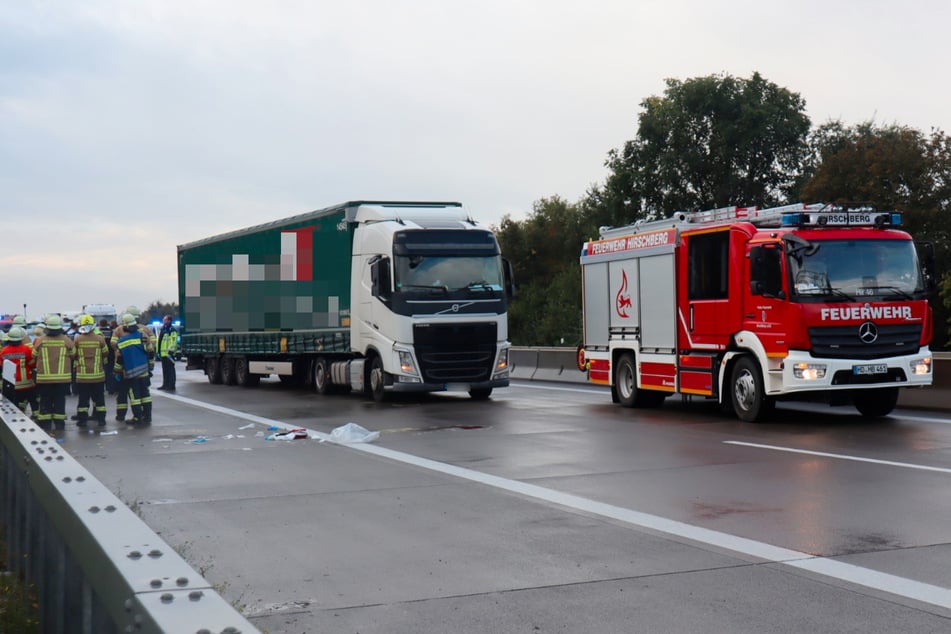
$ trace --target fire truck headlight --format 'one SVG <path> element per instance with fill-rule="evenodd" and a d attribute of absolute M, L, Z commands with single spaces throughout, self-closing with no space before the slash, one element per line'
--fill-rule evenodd
<path fill-rule="evenodd" d="M 821 364 L 802 363 L 798 363 L 793 366 L 794 377 L 798 379 L 809 380 L 814 380 L 823 379 L 826 374 L 826 366 Z"/>
<path fill-rule="evenodd" d="M 401 371 L 407 374 L 416 375 L 417 373 L 411 352 L 399 350 L 399 356 Z"/>
<path fill-rule="evenodd" d="M 912 375 L 926 375 L 932 372 L 932 357 L 925 357 L 923 358 L 915 359 L 909 362 Z"/>

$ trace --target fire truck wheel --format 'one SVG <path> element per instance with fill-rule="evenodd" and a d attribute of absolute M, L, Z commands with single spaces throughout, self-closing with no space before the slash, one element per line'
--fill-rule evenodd
<path fill-rule="evenodd" d="M 897 403 L 899 393 L 898 388 L 893 387 L 889 388 L 882 388 L 870 390 L 856 390 L 853 397 L 853 402 L 857 410 L 865 417 L 870 418 L 874 418 L 886 416 L 893 410 Z"/>
<path fill-rule="evenodd" d="M 636 371 L 633 354 L 625 353 L 619 358 L 615 368 L 614 384 L 617 394 L 619 403 L 624 407 L 633 408 L 635 404 L 638 389 L 636 383 Z"/>
<path fill-rule="evenodd" d="M 774 403 L 773 399 L 766 397 L 763 380 L 759 369 L 755 361 L 749 355 L 738 358 L 733 368 L 731 386 L 731 396 L 734 410 L 738 418 L 746 422 L 758 422 L 771 410 Z"/>

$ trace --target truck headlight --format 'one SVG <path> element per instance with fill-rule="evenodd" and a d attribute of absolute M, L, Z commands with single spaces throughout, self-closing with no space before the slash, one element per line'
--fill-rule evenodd
<path fill-rule="evenodd" d="M 402 351 L 398 351 L 401 371 L 407 374 L 414 375 L 418 375 L 411 351 Z"/>
<path fill-rule="evenodd" d="M 803 363 L 796 363 L 793 367 L 794 378 L 806 380 L 814 380 L 823 379 L 826 374 L 826 366 L 822 364 Z"/>
<path fill-rule="evenodd" d="M 909 364 L 912 375 L 926 375 L 932 372 L 932 357 L 924 357 L 923 358 L 913 359 Z"/>
<path fill-rule="evenodd" d="M 508 358 L 509 348 L 503 348 L 499 353 L 495 370 L 496 372 L 507 369 L 509 363 Z"/>

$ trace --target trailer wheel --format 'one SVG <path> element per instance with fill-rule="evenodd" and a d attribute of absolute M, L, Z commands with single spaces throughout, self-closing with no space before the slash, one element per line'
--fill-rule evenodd
<path fill-rule="evenodd" d="M 384 389 L 385 381 L 385 374 L 382 359 L 377 355 L 373 355 L 368 366 L 367 375 L 365 379 L 365 386 L 366 394 L 374 401 L 379 403 L 384 400 L 385 393 Z"/>
<path fill-rule="evenodd" d="M 256 374 L 252 374 L 249 369 L 249 363 L 247 358 L 242 356 L 237 358 L 235 361 L 234 368 L 235 379 L 238 385 L 246 387 L 252 387 L 258 385 L 260 381 L 260 376 Z"/>
<path fill-rule="evenodd" d="M 855 390 L 853 397 L 853 402 L 857 410 L 866 418 L 876 418 L 886 416 L 893 410 L 897 403 L 899 392 L 897 387 L 890 387 L 870 390 Z"/>
<path fill-rule="evenodd" d="M 210 356 L 205 358 L 204 363 L 204 369 L 210 383 L 215 385 L 222 384 L 222 376 L 220 358 L 216 356 Z"/>
<path fill-rule="evenodd" d="M 471 399 L 476 400 L 487 400 L 491 395 L 493 388 L 489 387 L 487 388 L 474 388 L 469 390 L 469 394 Z"/>
<path fill-rule="evenodd" d="M 223 357 L 220 362 L 222 383 L 226 385 L 233 385 L 237 384 L 235 370 L 235 359 L 232 357 Z"/>
<path fill-rule="evenodd" d="M 757 422 L 763 419 L 769 412 L 774 404 L 774 400 L 766 396 L 763 379 L 759 368 L 754 360 L 748 356 L 743 356 L 738 359 L 733 368 L 731 383 L 731 397 L 734 410 L 738 418 L 746 422 Z"/>
<path fill-rule="evenodd" d="M 313 387 L 315 392 L 322 395 L 327 394 L 331 391 L 332 383 L 330 373 L 329 363 L 325 357 L 319 357 L 315 359 L 312 373 L 313 379 Z"/>

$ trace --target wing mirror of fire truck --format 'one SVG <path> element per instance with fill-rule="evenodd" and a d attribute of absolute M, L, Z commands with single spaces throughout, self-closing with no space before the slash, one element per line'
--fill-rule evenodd
<path fill-rule="evenodd" d="M 509 299 L 514 298 L 516 290 L 515 285 L 513 268 L 510 261 L 506 258 L 502 258 L 504 279 L 505 288 L 505 292 Z"/>
<path fill-rule="evenodd" d="M 921 263 L 922 273 L 926 289 L 929 294 L 934 293 L 937 289 L 937 281 L 934 244 L 930 242 L 921 242 L 915 244 L 919 255 L 919 259 Z"/>
<path fill-rule="evenodd" d="M 785 294 L 782 288 L 782 267 L 781 263 L 782 251 L 775 245 L 757 245 L 751 247 L 749 256 L 750 264 L 750 291 L 752 295 L 785 299 Z"/>

